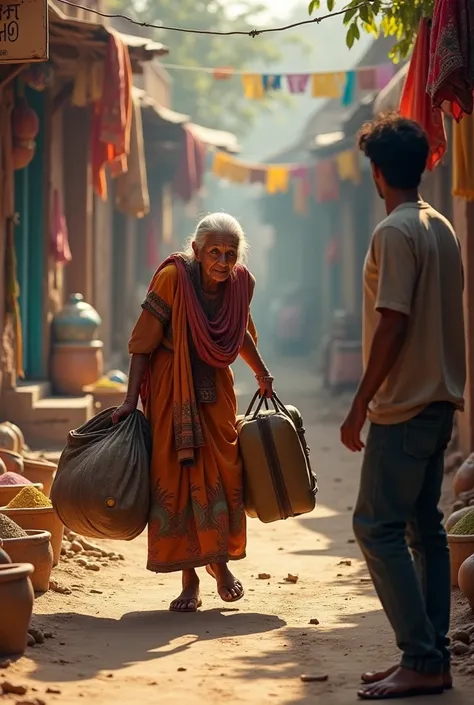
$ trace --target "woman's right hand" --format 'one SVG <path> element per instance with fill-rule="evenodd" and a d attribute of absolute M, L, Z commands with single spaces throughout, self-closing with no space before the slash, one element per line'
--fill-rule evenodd
<path fill-rule="evenodd" d="M 129 416 L 137 409 L 137 404 L 126 399 L 115 411 L 112 416 L 112 421 L 114 425 L 124 420 Z"/>

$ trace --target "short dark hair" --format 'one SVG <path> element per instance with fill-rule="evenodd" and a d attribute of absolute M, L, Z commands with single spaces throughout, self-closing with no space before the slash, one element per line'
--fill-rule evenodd
<path fill-rule="evenodd" d="M 358 140 L 359 148 L 381 172 L 388 186 L 402 190 L 410 190 L 419 187 L 429 154 L 429 144 L 427 134 L 419 123 L 401 116 L 397 113 L 388 113 L 380 116 L 373 121 L 365 124 L 359 133 Z"/>

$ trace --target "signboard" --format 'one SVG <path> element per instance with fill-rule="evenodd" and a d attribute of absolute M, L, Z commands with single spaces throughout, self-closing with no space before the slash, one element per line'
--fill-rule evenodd
<path fill-rule="evenodd" d="M 12 0 L 12 2 L 4 2 L 0 1 L 0 64 L 26 63 L 47 61 L 49 57 L 48 11 L 48 0 Z"/>

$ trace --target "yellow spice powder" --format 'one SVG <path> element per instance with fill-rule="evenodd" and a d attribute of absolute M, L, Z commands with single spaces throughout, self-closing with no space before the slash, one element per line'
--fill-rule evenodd
<path fill-rule="evenodd" d="M 43 492 L 32 486 L 27 486 L 22 489 L 10 502 L 7 506 L 7 508 L 15 509 L 38 508 L 43 508 L 52 507 L 52 504 Z"/>

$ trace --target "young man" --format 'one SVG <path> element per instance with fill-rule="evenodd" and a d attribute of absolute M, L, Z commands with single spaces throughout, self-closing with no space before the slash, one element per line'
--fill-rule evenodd
<path fill-rule="evenodd" d="M 417 123 L 396 115 L 387 115 L 363 127 L 358 143 L 370 161 L 377 191 L 385 203 L 387 216 L 374 231 L 364 268 L 363 340 L 364 354 L 364 374 L 341 432 L 342 443 L 353 452 L 362 451 L 361 431 L 368 416 L 371 423 L 366 442 L 358 501 L 354 514 L 354 530 L 383 607 L 395 633 L 402 655 L 400 664 L 385 671 L 365 673 L 359 697 L 368 701 L 438 693 L 452 687 L 448 633 L 450 614 L 450 574 L 449 553 L 439 504 L 443 474 L 443 455 L 451 436 L 455 409 L 462 410 L 466 372 L 463 309 L 463 274 L 460 247 L 450 222 L 421 199 L 418 190 L 426 164 L 429 148 L 426 134 Z"/>

